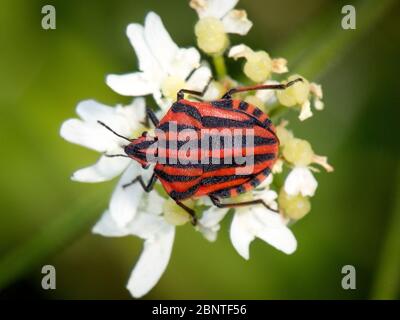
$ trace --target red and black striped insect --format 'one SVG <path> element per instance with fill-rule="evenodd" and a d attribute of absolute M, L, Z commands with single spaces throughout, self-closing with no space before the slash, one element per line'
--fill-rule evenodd
<path fill-rule="evenodd" d="M 261 199 L 236 203 L 223 203 L 221 199 L 234 197 L 257 187 L 271 173 L 271 168 L 277 159 L 279 143 L 273 124 L 267 115 L 255 106 L 241 100 L 232 99 L 233 94 L 246 91 L 266 89 L 284 89 L 303 79 L 299 78 L 286 84 L 260 85 L 234 88 L 225 93 L 221 99 L 213 101 L 191 101 L 183 98 L 185 93 L 195 96 L 201 97 L 206 89 L 201 92 L 184 89 L 180 90 L 177 95 L 177 100 L 162 119 L 159 121 L 151 109 L 147 108 L 147 120 L 150 119 L 156 129 L 164 133 L 163 137 L 149 137 L 145 131 L 139 138 L 131 139 L 122 136 L 115 132 L 105 124 L 99 121 L 99 123 L 115 134 L 130 142 L 124 147 L 125 155 L 109 155 L 129 157 L 137 161 L 146 169 L 149 165 L 149 155 L 152 154 L 155 164 L 154 171 L 149 182 L 145 183 L 140 175 L 124 187 L 139 182 L 146 192 L 150 192 L 158 179 L 170 197 L 174 199 L 178 205 L 186 210 L 192 216 L 192 223 L 196 225 L 196 217 L 194 211 L 181 202 L 186 199 L 203 196 L 209 196 L 213 204 L 222 208 L 261 204 L 270 209 Z M 180 134 L 185 130 L 197 134 L 198 144 L 194 154 L 198 157 L 196 162 L 181 161 L 178 148 L 187 142 L 187 137 L 179 139 Z M 238 151 L 235 145 L 224 146 L 226 135 L 232 135 L 234 140 L 237 129 L 246 130 L 251 129 L 253 133 L 253 144 L 249 146 L 244 142 Z M 209 145 L 205 151 L 199 137 L 204 138 L 203 131 L 210 135 L 211 129 L 221 131 L 219 149 L 215 150 L 213 145 Z M 249 151 L 248 147 L 252 148 L 253 162 L 246 168 L 248 164 L 238 163 L 234 161 L 224 162 L 228 154 L 238 154 L 242 156 Z M 250 170 L 240 170 L 246 174 L 237 174 L 237 168 Z M 208 155 L 208 161 L 203 162 L 204 155 Z M 206 140 L 212 138 L 207 135 Z"/>

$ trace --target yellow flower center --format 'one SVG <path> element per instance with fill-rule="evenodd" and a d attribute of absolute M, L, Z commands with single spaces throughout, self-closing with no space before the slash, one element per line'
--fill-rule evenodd
<path fill-rule="evenodd" d="M 223 23 L 219 19 L 212 17 L 201 18 L 196 24 L 195 27 L 195 34 L 197 38 L 197 43 L 199 48 L 208 54 L 220 54 L 227 48 L 229 40 L 224 29 Z"/>

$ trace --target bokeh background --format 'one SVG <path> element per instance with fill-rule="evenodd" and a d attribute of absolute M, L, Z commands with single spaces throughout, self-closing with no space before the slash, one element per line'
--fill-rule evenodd
<path fill-rule="evenodd" d="M 344 299 L 399 298 L 399 237 L 400 217 L 399 106 L 400 8 L 398 1 L 361 1 L 283 0 L 279 1 L 241 0 L 238 7 L 246 9 L 255 26 L 246 38 L 230 37 L 234 44 L 244 41 L 252 47 L 267 50 L 273 56 L 287 56 L 290 70 L 323 84 L 326 109 L 301 125 L 292 115 L 292 125 L 297 135 L 311 141 L 317 153 L 328 155 L 336 170 L 333 174 L 322 173 L 317 176 L 320 186 L 313 200 L 311 213 L 292 227 L 299 244 L 297 252 L 289 257 L 258 240 L 251 245 L 251 260 L 245 261 L 234 250 L 229 240 L 229 219 L 225 219 L 217 241 L 209 244 L 190 225 L 179 227 L 169 267 L 159 283 L 145 299 L 218 299 Z M 3 0 L 0 5 L 0 135 L 1 139 L 0 176 L 0 298 L 88 299 L 124 299 L 130 297 L 125 285 L 131 270 L 140 253 L 142 242 L 137 238 L 105 238 L 90 234 L 90 228 L 105 208 L 115 182 L 96 184 L 79 184 L 68 180 L 75 169 L 94 163 L 97 153 L 63 141 L 59 136 L 60 125 L 66 118 L 75 117 L 75 105 L 82 99 L 94 98 L 107 104 L 128 103 L 130 99 L 116 95 L 104 83 L 105 74 L 133 71 L 137 68 L 136 59 L 124 32 L 129 22 L 142 22 L 149 9 L 159 13 L 173 38 L 181 47 L 195 45 L 193 29 L 197 16 L 184 0 L 52 1 Z M 357 9 L 357 30 L 341 30 L 341 6 L 352 3 Z M 41 266 L 53 264 L 57 271 L 57 290 L 41 290 Z M 41 29 L 41 7 L 52 3 L 57 9 L 57 30 Z M 341 268 L 349 263 L 357 269 L 357 290 L 346 290 L 341 287 Z"/>

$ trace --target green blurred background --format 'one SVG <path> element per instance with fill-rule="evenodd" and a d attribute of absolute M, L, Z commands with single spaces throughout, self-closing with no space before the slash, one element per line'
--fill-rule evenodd
<path fill-rule="evenodd" d="M 233 44 L 244 42 L 252 47 L 267 50 L 273 56 L 283 56 L 289 59 L 289 69 L 323 84 L 326 109 L 301 125 L 292 115 L 292 126 L 298 136 L 311 141 L 317 154 L 327 154 L 336 171 L 332 174 L 322 173 L 317 176 L 320 186 L 313 200 L 311 213 L 292 227 L 300 245 L 294 255 L 287 256 L 258 240 L 251 245 L 251 261 L 244 261 L 234 250 L 229 240 L 229 218 L 224 221 L 217 242 L 209 243 L 189 225 L 178 229 L 170 263 L 160 282 L 145 298 L 176 299 L 207 298 L 268 299 L 342 299 L 399 298 L 399 236 L 400 216 L 399 107 L 400 7 L 397 1 L 367 1 L 351 2 L 312 0 L 251 1 L 241 0 L 238 7 L 246 9 L 254 26 L 246 38 L 231 36 Z M 140 255 L 142 241 L 137 238 L 105 238 L 90 234 L 90 227 L 102 213 L 115 183 L 85 184 L 71 182 L 69 178 L 72 171 L 95 162 L 98 154 L 64 141 L 59 137 L 60 124 L 66 119 L 75 116 L 75 106 L 81 99 L 94 98 L 106 104 L 128 103 L 130 99 L 116 95 L 104 83 L 105 74 L 130 72 L 137 68 L 136 58 L 125 35 L 125 26 L 131 22 L 143 22 L 146 12 L 152 10 L 158 13 L 175 41 L 181 46 L 194 46 L 193 26 L 198 17 L 184 0 L 42 1 L 3 0 L 0 5 L 0 130 L 2 153 L 0 160 L 0 205 L 0 298 L 109 299 L 130 298 L 125 286 L 131 270 Z M 357 7 L 357 30 L 341 30 L 341 6 L 352 3 Z M 41 290 L 41 266 L 53 264 L 57 271 L 57 290 Z M 52 3 L 57 9 L 57 30 L 41 29 L 41 7 Z M 357 271 L 357 290 L 346 290 L 341 287 L 342 265 L 353 264 Z"/>

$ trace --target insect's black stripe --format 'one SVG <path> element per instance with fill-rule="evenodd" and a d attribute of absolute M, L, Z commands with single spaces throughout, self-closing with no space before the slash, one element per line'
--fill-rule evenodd
<path fill-rule="evenodd" d="M 269 127 L 271 126 L 272 122 L 269 118 L 267 119 L 263 122 L 264 126 Z"/>
<path fill-rule="evenodd" d="M 137 149 L 143 149 L 147 148 L 154 143 L 156 142 L 154 140 L 150 140 L 148 141 L 144 141 L 139 143 L 133 146 Z"/>
<path fill-rule="evenodd" d="M 244 101 L 240 101 L 239 105 L 239 109 L 245 111 L 248 109 L 248 103 Z"/>
<path fill-rule="evenodd" d="M 179 192 L 174 190 L 169 193 L 170 196 L 175 200 L 179 200 L 188 198 L 194 194 L 197 190 L 199 187 L 199 185 L 197 184 L 184 191 L 185 192 Z"/>
<path fill-rule="evenodd" d="M 220 100 L 216 100 L 211 102 L 211 104 L 215 107 L 217 107 L 227 109 L 232 109 L 233 105 L 233 101 L 230 99 L 222 99 Z"/>
<path fill-rule="evenodd" d="M 264 177 L 268 177 L 271 172 L 271 169 L 269 168 L 265 168 L 267 169 L 264 169 L 262 173 L 266 176 Z"/>
<path fill-rule="evenodd" d="M 253 115 L 258 118 L 259 117 L 264 113 L 260 110 L 261 109 L 255 108 L 253 111 Z"/>
<path fill-rule="evenodd" d="M 223 183 L 240 179 L 248 178 L 248 176 L 242 175 L 228 175 L 226 176 L 215 176 L 202 179 L 201 184 L 204 185 L 211 185 Z"/>
<path fill-rule="evenodd" d="M 126 154 L 131 155 L 135 156 L 134 157 L 139 159 L 142 160 L 146 161 L 147 160 L 147 156 L 146 153 L 138 152 L 129 152 Z"/>
<path fill-rule="evenodd" d="M 199 176 L 195 176 L 179 175 L 171 175 L 161 170 L 155 170 L 155 172 L 157 175 L 159 177 L 164 180 L 168 182 L 187 182 L 195 180 L 199 178 Z"/>
<path fill-rule="evenodd" d="M 216 160 L 213 161 L 210 157 L 209 164 L 203 164 L 203 168 L 204 172 L 209 172 L 227 168 L 233 168 L 242 167 L 242 168 L 247 166 L 251 164 L 245 162 L 240 164 L 235 162 L 235 158 L 233 156 L 232 163 L 230 164 L 224 164 L 223 162 L 224 158 L 220 158 L 220 164 L 216 163 Z M 265 154 L 258 154 L 254 155 L 253 160 L 254 160 L 254 164 L 258 164 L 267 161 L 272 160 L 276 157 L 274 153 L 267 153 Z"/>
<path fill-rule="evenodd" d="M 240 194 L 246 192 L 246 190 L 243 185 L 239 185 L 241 186 L 236 187 L 237 192 Z"/>
<path fill-rule="evenodd" d="M 257 186 L 260 184 L 260 180 L 257 178 L 253 178 L 250 182 L 251 186 L 255 188 Z"/>
<path fill-rule="evenodd" d="M 215 128 L 222 127 L 227 128 L 231 127 L 236 128 L 252 128 L 256 122 L 253 118 L 249 117 L 249 119 L 247 120 L 242 121 L 230 119 L 225 118 L 208 116 L 204 116 L 202 119 L 202 123 L 204 127 L 209 128 Z"/>
<path fill-rule="evenodd" d="M 218 197 L 225 198 L 229 198 L 231 196 L 231 192 L 229 192 L 233 189 L 232 188 L 229 188 L 220 190 L 217 191 L 212 193 L 211 195 Z"/>
<path fill-rule="evenodd" d="M 199 130 L 201 129 L 199 128 L 194 126 L 181 124 L 173 124 L 172 123 L 171 128 L 177 129 L 173 131 L 171 132 L 178 132 L 186 129 Z M 165 122 L 157 127 L 157 129 L 161 130 L 164 132 L 169 132 L 170 126 L 170 122 Z"/>
<path fill-rule="evenodd" d="M 201 121 L 201 115 L 198 110 L 194 107 L 189 105 L 178 102 L 177 102 L 172 105 L 171 110 L 175 113 L 184 113 L 189 116 L 197 120 L 197 121 Z"/>
<path fill-rule="evenodd" d="M 240 147 L 244 148 L 247 146 L 248 140 L 251 141 L 251 139 L 246 139 L 248 138 L 244 135 L 241 136 L 241 142 L 240 144 L 237 140 L 236 142 L 237 137 L 233 136 L 211 135 L 207 135 L 209 134 L 203 136 L 203 143 L 204 143 L 208 140 L 210 148 L 213 146 L 213 142 L 215 143 L 214 145 L 216 148 L 215 144 L 218 143 L 218 136 L 220 139 L 219 138 L 220 149 L 225 148 L 225 139 L 227 137 L 232 139 L 226 139 L 227 141 L 232 140 L 230 145 L 227 146 L 231 148 L 234 147 Z M 274 138 L 268 138 L 257 136 L 253 136 L 253 140 L 254 146 L 268 145 L 272 145 L 276 143 L 278 141 Z M 236 145 L 239 144 L 239 146 Z"/>

